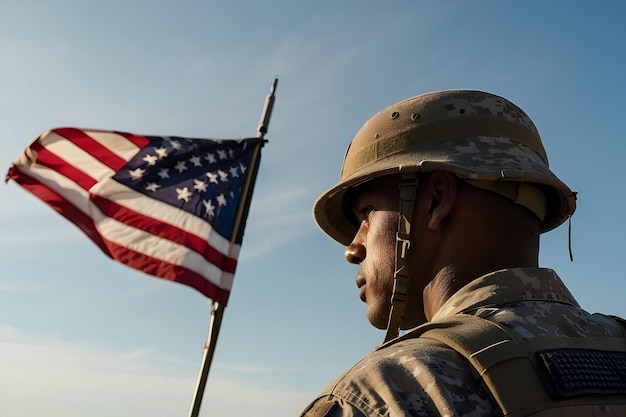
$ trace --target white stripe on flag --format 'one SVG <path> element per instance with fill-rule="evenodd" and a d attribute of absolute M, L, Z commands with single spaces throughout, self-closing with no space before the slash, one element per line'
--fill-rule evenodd
<path fill-rule="evenodd" d="M 239 254 L 241 245 L 237 244 L 231 245 L 229 241 L 213 230 L 210 224 L 202 219 L 179 208 L 155 199 L 150 198 L 110 178 L 97 184 L 90 190 L 92 194 L 102 197 L 151 218 L 177 227 L 204 240 L 219 252 L 236 260 Z"/>
<path fill-rule="evenodd" d="M 206 261 L 203 256 L 185 246 L 178 244 L 166 239 L 160 238 L 142 230 L 134 228 L 103 215 L 96 207 L 92 205 L 92 216 L 96 222 L 96 226 L 100 234 L 107 240 L 140 253 L 177 265 L 187 268 L 201 275 L 208 281 L 221 288 L 231 290 L 234 274 L 224 272 L 214 265 Z"/>
<path fill-rule="evenodd" d="M 110 152 L 115 154 L 128 162 L 142 148 L 140 148 L 123 136 L 109 131 L 87 130 L 84 132 L 89 135 L 93 139 L 104 147 L 108 148 Z"/>
<path fill-rule="evenodd" d="M 33 164 L 28 169 L 20 168 L 28 175 L 62 196 L 66 200 L 86 215 L 90 215 L 89 193 L 74 182 L 56 171 L 41 165 Z"/>
<path fill-rule="evenodd" d="M 62 159 L 70 165 L 93 178 L 97 181 L 115 174 L 113 170 L 85 151 L 68 140 L 51 131 L 46 138 L 55 139 L 49 142 L 42 143 L 47 151 Z"/>

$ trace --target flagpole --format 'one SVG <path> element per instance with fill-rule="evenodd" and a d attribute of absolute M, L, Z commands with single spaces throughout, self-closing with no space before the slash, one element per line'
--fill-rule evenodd
<path fill-rule="evenodd" d="M 210 367 L 212 362 L 222 321 L 225 306 L 216 301 L 212 301 L 211 316 L 208 338 L 204 350 L 203 359 L 191 408 L 189 413 L 189 417 L 198 417 L 203 396 L 205 389 Z M 242 188 L 242 199 L 239 205 L 231 237 L 231 244 L 240 238 L 244 228 L 242 222 L 247 215 L 251 199 L 251 191 L 256 180 L 260 158 L 260 150 L 266 141 L 262 140 L 256 146 L 251 156 L 251 161 L 248 168 L 250 172 Z M 275 97 L 274 95 L 279 78 L 275 78 L 269 93 L 266 97 L 264 108 L 257 131 L 257 137 L 263 139 L 268 130 Z"/>
<path fill-rule="evenodd" d="M 193 401 L 189 414 L 190 417 L 198 417 L 204 391 L 208 377 L 209 370 L 212 360 L 223 316 L 224 306 L 216 301 L 212 301 L 211 316 L 208 338 L 205 345 L 203 359 L 200 373 L 198 379 Z"/>

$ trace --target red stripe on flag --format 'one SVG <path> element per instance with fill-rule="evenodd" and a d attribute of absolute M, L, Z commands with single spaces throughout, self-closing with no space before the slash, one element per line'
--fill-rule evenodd
<path fill-rule="evenodd" d="M 36 163 L 49 168 L 63 175 L 76 183 L 85 190 L 88 190 L 96 184 L 96 180 L 82 171 L 76 168 L 55 154 L 44 148 L 39 141 L 37 141 L 31 145 L 31 149 L 36 152 L 37 152 Z"/>
<path fill-rule="evenodd" d="M 127 161 L 111 151 L 105 146 L 96 141 L 85 132 L 81 130 L 73 128 L 57 128 L 52 131 L 63 137 L 94 157 L 107 166 L 116 171 L 122 168 L 127 162 Z"/>
<path fill-rule="evenodd" d="M 144 148 L 146 146 L 150 143 L 150 140 L 142 136 L 136 135 L 130 133 L 124 132 L 115 131 L 113 132 L 117 134 L 124 137 L 134 144 L 140 148 Z"/>
<path fill-rule="evenodd" d="M 110 241 L 106 240 L 106 243 L 114 259 L 124 264 L 154 276 L 190 286 L 197 290 L 204 295 L 216 301 L 226 305 L 230 291 L 219 287 L 209 281 L 201 275 L 185 267 L 167 262 L 163 260 L 146 255 Z"/>
<path fill-rule="evenodd" d="M 106 255 L 111 256 L 106 243 L 96 229 L 92 218 L 84 213 L 58 193 L 36 179 L 26 174 L 13 165 L 9 169 L 7 176 L 15 181 L 27 190 L 42 200 L 56 211 L 80 228 Z"/>
<path fill-rule="evenodd" d="M 91 200 L 100 210 L 103 214 L 120 222 L 160 237 L 182 245 L 202 255 L 206 260 L 225 272 L 234 274 L 237 264 L 237 260 L 224 255 L 208 244 L 206 240 L 201 238 L 175 226 L 166 223 L 120 205 L 110 200 L 100 196 L 95 195 L 91 195 Z"/>

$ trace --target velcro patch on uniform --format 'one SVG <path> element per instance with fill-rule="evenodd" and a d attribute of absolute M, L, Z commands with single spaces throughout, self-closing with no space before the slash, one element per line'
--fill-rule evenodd
<path fill-rule="evenodd" d="M 579 395 L 598 394 L 626 393 L 626 352 L 607 351 L 587 349 L 564 348 L 540 351 L 536 353 L 538 365 L 543 371 L 544 381 L 553 388 L 553 394 L 558 398 L 563 399 Z"/>

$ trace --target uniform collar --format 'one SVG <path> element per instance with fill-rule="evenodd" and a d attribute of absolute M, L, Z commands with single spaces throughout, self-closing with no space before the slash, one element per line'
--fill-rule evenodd
<path fill-rule="evenodd" d="M 553 269 L 543 268 L 513 268 L 496 271 L 485 275 L 472 281 L 458 291 L 444 303 L 434 315 L 431 321 L 440 321 L 452 315 L 477 309 L 498 306 L 505 304 L 524 301 L 546 301 L 563 303 L 578 306 L 577 302 Z"/>

